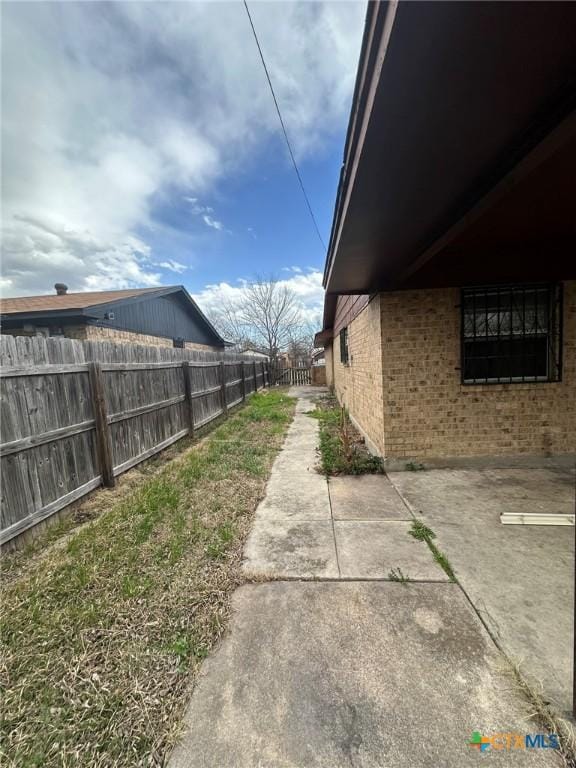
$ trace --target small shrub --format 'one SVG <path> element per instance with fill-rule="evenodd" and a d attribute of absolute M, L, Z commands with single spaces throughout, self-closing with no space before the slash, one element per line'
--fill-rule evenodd
<path fill-rule="evenodd" d="M 338 406 L 335 400 L 320 401 L 318 409 L 309 415 L 320 422 L 320 470 L 323 474 L 331 476 L 342 474 L 356 475 L 382 473 L 383 469 L 382 459 L 369 453 L 361 437 L 353 426 L 345 409 Z"/>

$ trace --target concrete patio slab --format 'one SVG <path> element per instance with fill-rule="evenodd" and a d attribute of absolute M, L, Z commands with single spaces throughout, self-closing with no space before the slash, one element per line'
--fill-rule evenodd
<path fill-rule="evenodd" d="M 374 519 L 391 520 L 411 520 L 412 516 L 406 505 L 386 476 L 382 475 L 362 475 L 360 476 L 341 476 L 330 478 L 329 483 L 329 490 L 333 516 L 335 520 L 370 520 Z"/>
<path fill-rule="evenodd" d="M 339 573 L 331 521 L 292 521 L 260 518 L 251 533 L 245 548 L 243 570 L 248 576 L 267 576 L 271 578 L 338 578 Z"/>
<path fill-rule="evenodd" d="M 448 581 L 447 574 L 436 564 L 427 543 L 414 539 L 409 533 L 412 523 L 400 521 L 372 521 L 368 522 L 350 521 L 334 521 L 334 527 L 339 564 L 342 578 L 375 579 L 389 579 L 392 569 L 401 569 L 403 575 L 413 581 Z"/>
<path fill-rule="evenodd" d="M 573 603 L 574 528 L 566 526 L 505 526 L 500 523 L 501 511 L 515 511 L 520 503 L 526 512 L 539 511 L 544 504 L 550 512 L 574 495 L 574 473 L 564 468 L 472 470 L 459 469 L 390 473 L 391 480 L 414 509 L 424 511 L 426 523 L 436 532 L 438 545 L 447 555 L 461 584 L 503 648 L 512 659 L 521 664 L 522 673 L 543 692 L 559 711 L 567 713 L 571 706 Z"/>
<path fill-rule="evenodd" d="M 311 402 L 317 397 L 320 397 L 329 393 L 329 388 L 324 386 L 300 385 L 302 386 L 291 386 L 288 392 L 288 396 L 298 398 L 300 403 L 302 403 L 301 407 L 305 407 L 304 403 Z"/>
<path fill-rule="evenodd" d="M 547 749 L 495 751 L 486 756 L 467 745 L 475 729 L 486 735 L 498 732 L 532 733 L 538 729 L 528 718 L 526 702 L 500 673 L 501 657 L 457 584 L 327 583 L 276 583 L 244 586 L 234 594 L 232 627 L 218 651 L 206 661 L 185 717 L 183 738 L 170 757 L 169 768 L 437 768 L 476 768 L 486 759 L 493 765 L 520 768 L 559 766 L 557 756 Z"/>

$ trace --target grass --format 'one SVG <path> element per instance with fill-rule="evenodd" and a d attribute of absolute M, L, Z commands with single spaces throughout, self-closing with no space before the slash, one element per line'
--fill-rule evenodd
<path fill-rule="evenodd" d="M 393 568 L 389 571 L 388 578 L 391 581 L 398 582 L 404 584 L 406 584 L 411 581 L 410 577 L 409 577 L 403 573 L 400 567 L 396 568 Z"/>
<path fill-rule="evenodd" d="M 241 553 L 254 510 L 292 414 L 294 401 L 277 391 L 257 395 L 195 447 L 190 448 L 115 499 L 109 493 L 107 508 L 79 529 L 70 531 L 65 525 L 62 538 L 32 552 L 27 561 L 16 555 L 2 586 L 3 621 L 0 629 L 3 654 L 3 682 L 2 765 L 7 766 L 161 766 L 175 735 L 185 697 L 202 661 L 225 629 L 231 593 L 241 581 Z"/>
<path fill-rule="evenodd" d="M 435 561 L 445 572 L 449 576 L 450 581 L 455 582 L 457 581 L 455 573 L 451 564 L 445 554 L 441 552 L 433 541 L 436 537 L 435 533 L 427 526 L 419 520 L 414 520 L 411 529 L 407 532 L 416 539 L 420 541 L 424 541 L 428 546 L 431 551 Z"/>
<path fill-rule="evenodd" d="M 529 718 L 540 728 L 558 736 L 559 742 L 559 748 L 557 752 L 565 768 L 576 768 L 576 728 L 574 724 L 557 712 L 544 698 L 540 689 L 536 688 L 533 684 L 529 684 L 523 676 L 519 665 L 507 657 L 507 663 L 501 672 L 510 679 L 512 686 L 524 694 L 530 703 L 533 710 Z"/>
<path fill-rule="evenodd" d="M 435 538 L 435 533 L 427 526 L 423 522 L 419 520 L 414 520 L 411 529 L 409 530 L 409 534 L 418 540 L 423 541 L 427 541 L 431 540 Z"/>
<path fill-rule="evenodd" d="M 342 474 L 349 474 L 354 475 L 384 472 L 381 458 L 373 455 L 368 452 L 361 437 L 351 423 L 347 413 L 333 398 L 327 398 L 320 401 L 316 410 L 309 415 L 319 420 L 320 424 L 320 437 L 319 441 L 320 457 L 320 469 L 323 474 L 330 476 Z"/>

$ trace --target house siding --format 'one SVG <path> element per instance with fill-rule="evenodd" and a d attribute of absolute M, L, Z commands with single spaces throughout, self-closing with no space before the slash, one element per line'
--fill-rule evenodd
<path fill-rule="evenodd" d="M 335 335 L 332 347 L 333 371 L 333 386 L 338 399 L 348 410 L 351 416 L 369 442 L 369 446 L 376 452 L 383 455 L 385 451 L 385 437 L 383 421 L 384 409 L 383 400 L 381 315 L 381 296 L 375 296 L 348 326 L 349 365 L 342 365 L 340 358 L 339 338 Z"/>
<path fill-rule="evenodd" d="M 384 416 L 387 456 L 428 458 L 492 455 L 569 453 L 576 450 L 576 281 L 564 283 L 563 358 L 563 376 L 561 382 L 466 385 L 461 384 L 460 357 L 460 291 L 456 289 L 417 290 L 383 294 L 381 303 L 384 358 Z"/>
<path fill-rule="evenodd" d="M 76 335 L 71 337 L 86 339 L 96 341 L 110 341 L 116 343 L 128 343 L 149 346 L 154 346 L 173 347 L 173 339 L 169 338 L 106 327 L 94 326 L 88 325 L 77 329 L 78 333 L 83 335 Z M 222 347 L 215 347 L 205 344 L 200 344 L 193 342 L 185 342 L 185 349 L 205 351 L 222 351 Z M 66 329 L 66 336 L 70 335 Z"/>
<path fill-rule="evenodd" d="M 95 307 L 92 313 L 104 322 L 106 327 L 124 331 L 170 339 L 183 338 L 189 342 L 206 346 L 213 346 L 216 342 L 214 335 L 200 318 L 195 316 L 189 304 L 176 293 L 165 296 L 148 298 Z M 105 314 L 111 310 L 114 314 L 114 320 L 105 320 Z"/>
<path fill-rule="evenodd" d="M 350 366 L 340 364 L 338 336 L 333 339 L 334 388 L 339 400 L 348 408 L 352 417 L 381 455 L 391 459 L 429 459 L 457 457 L 560 454 L 576 452 L 576 281 L 564 282 L 563 353 L 563 373 L 561 382 L 470 385 L 461 384 L 460 359 L 460 289 L 426 289 L 379 294 L 349 325 Z"/>
<path fill-rule="evenodd" d="M 325 348 L 325 357 L 326 379 L 326 385 L 332 389 L 334 388 L 334 346 L 331 341 Z"/>

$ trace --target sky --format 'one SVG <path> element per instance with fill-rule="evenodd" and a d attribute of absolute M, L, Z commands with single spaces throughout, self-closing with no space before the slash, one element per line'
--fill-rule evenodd
<path fill-rule="evenodd" d="M 207 312 L 225 296 L 234 299 L 244 282 L 258 275 L 276 276 L 294 289 L 309 320 L 317 320 L 322 302 L 321 278 L 325 254 L 312 222 L 290 160 L 247 17 L 242 2 L 4 2 L 2 37 L 3 104 L 2 149 L 2 264 L 0 288 L 4 297 L 51 293 L 55 282 L 64 282 L 74 291 L 184 284 Z M 364 2 L 253 2 L 249 5 L 295 155 L 324 241 L 328 242 L 365 14 Z"/>

